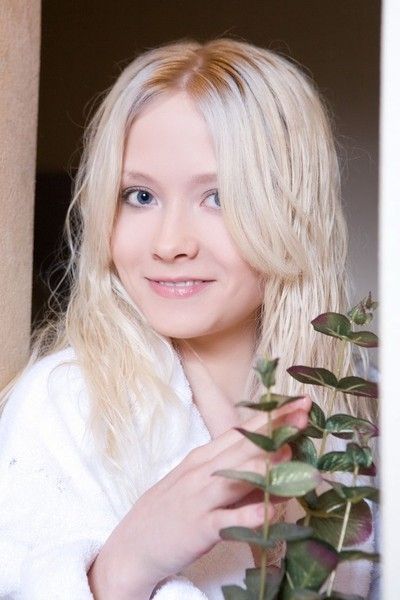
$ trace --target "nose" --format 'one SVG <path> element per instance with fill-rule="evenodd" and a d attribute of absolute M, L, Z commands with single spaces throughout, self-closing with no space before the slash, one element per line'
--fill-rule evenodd
<path fill-rule="evenodd" d="M 153 242 L 153 259 L 168 262 L 172 262 L 180 258 L 193 258 L 198 254 L 199 248 L 198 238 L 195 225 L 187 210 L 181 207 L 178 203 L 165 209 L 160 216 L 160 221 L 156 229 Z"/>

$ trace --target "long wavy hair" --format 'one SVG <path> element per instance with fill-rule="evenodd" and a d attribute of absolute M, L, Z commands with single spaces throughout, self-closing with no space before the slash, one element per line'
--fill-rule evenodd
<path fill-rule="evenodd" d="M 66 308 L 54 314 L 33 334 L 32 351 L 28 367 L 42 357 L 72 345 L 90 396 L 90 431 L 105 464 L 132 502 L 143 490 L 145 475 L 139 481 L 136 458 L 145 450 L 148 460 L 157 461 L 165 428 L 172 410 L 175 424 L 181 417 L 182 440 L 187 434 L 188 424 L 170 382 L 174 361 L 173 343 L 153 330 L 125 290 L 112 263 L 110 241 L 117 211 L 125 139 L 135 117 L 155 99 L 178 90 L 187 92 L 208 125 L 215 147 L 218 171 L 219 194 L 226 226 L 243 258 L 261 274 L 265 293 L 258 321 L 257 356 L 280 357 L 277 379 L 281 391 L 303 394 L 306 390 L 285 372 L 292 364 L 307 364 L 336 370 L 338 357 L 335 341 L 313 331 L 309 321 L 324 311 L 342 311 L 348 309 L 348 286 L 346 273 L 347 229 L 340 202 L 340 173 L 329 113 L 311 80 L 295 62 L 272 51 L 233 39 L 217 39 L 203 44 L 187 39 L 146 51 L 127 66 L 103 98 L 86 131 L 83 150 L 65 230 L 71 256 L 66 271 L 71 290 Z M 262 392 L 257 374 L 252 368 L 248 378 L 247 398 L 256 400 Z M 327 400 L 325 390 L 320 387 L 315 399 L 324 407 Z M 352 358 L 349 351 L 344 358 L 342 375 L 348 373 Z M 10 390 L 10 386 L 3 392 L 3 404 Z M 141 429 L 134 428 L 140 419 Z"/>

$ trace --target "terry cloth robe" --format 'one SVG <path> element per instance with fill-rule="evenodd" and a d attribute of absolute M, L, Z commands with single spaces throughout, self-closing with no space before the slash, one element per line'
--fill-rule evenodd
<path fill-rule="evenodd" d="M 89 409 L 89 400 L 82 374 L 78 366 L 70 363 L 75 357 L 72 349 L 68 348 L 40 360 L 23 374 L 8 400 L 0 421 L 0 598 L 20 600 L 88 600 L 93 597 L 88 584 L 87 573 L 104 543 L 128 510 L 109 475 L 99 461 L 92 442 L 86 431 Z M 227 584 L 243 584 L 245 569 L 255 565 L 248 544 L 221 540 L 213 549 L 177 574 L 165 580 L 153 595 L 156 600 L 223 600 L 221 586 Z M 173 412 L 165 428 L 168 433 L 165 440 L 166 448 L 174 438 L 181 440 L 172 458 L 160 463 L 152 478 L 154 483 L 179 464 L 192 449 L 210 441 L 210 434 L 193 400 L 191 391 L 178 356 L 176 355 L 171 384 L 177 392 L 187 414 L 189 433 L 182 441 L 174 424 Z M 367 595 L 370 575 L 368 562 L 352 563 L 352 570 L 335 588 Z"/>

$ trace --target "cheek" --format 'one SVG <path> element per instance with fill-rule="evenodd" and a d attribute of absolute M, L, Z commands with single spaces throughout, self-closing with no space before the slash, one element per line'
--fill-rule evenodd
<path fill-rule="evenodd" d="M 249 303 L 253 306 L 259 306 L 264 300 L 264 282 L 261 274 L 257 271 L 248 265 L 248 263 L 239 258 L 238 258 L 235 271 L 236 275 L 235 279 L 238 286 L 240 295 L 248 299 Z"/>
<path fill-rule="evenodd" d="M 116 223 L 111 239 L 111 254 L 113 262 L 118 271 L 127 267 L 131 261 L 135 259 L 136 236 L 132 230 L 127 224 L 124 219 L 119 218 Z"/>

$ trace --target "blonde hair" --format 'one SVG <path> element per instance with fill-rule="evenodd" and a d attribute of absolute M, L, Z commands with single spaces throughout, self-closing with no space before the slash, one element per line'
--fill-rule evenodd
<path fill-rule="evenodd" d="M 266 296 L 259 316 L 256 355 L 280 356 L 277 378 L 281 392 L 296 393 L 307 391 L 286 373 L 286 368 L 296 363 L 336 369 L 337 353 L 335 341 L 313 331 L 309 321 L 324 311 L 343 311 L 349 307 L 346 276 L 347 230 L 340 203 L 340 173 L 328 113 L 310 78 L 292 61 L 268 50 L 232 39 L 219 39 L 202 44 L 184 40 L 146 51 L 127 66 L 102 101 L 89 126 L 84 139 L 84 151 L 76 179 L 73 199 L 68 214 L 66 232 L 70 250 L 70 260 L 66 275 L 72 284 L 68 306 L 35 333 L 29 366 L 39 358 L 72 345 L 92 398 L 90 428 L 101 457 L 133 501 L 147 482 L 138 483 L 136 455 L 145 450 L 156 461 L 166 417 L 174 407 L 178 419 L 180 403 L 170 384 L 174 358 L 172 343 L 152 330 L 122 285 L 112 264 L 110 241 L 118 202 L 124 145 L 132 120 L 154 99 L 177 90 L 186 90 L 205 119 L 214 140 L 218 168 L 219 192 L 226 225 L 244 259 L 262 275 Z M 262 388 L 254 369 L 248 379 L 248 397 L 257 400 Z M 345 357 L 342 374 L 347 374 L 351 359 L 349 351 Z M 140 415 L 143 427 L 139 435 L 133 426 Z M 320 388 L 319 403 L 326 403 L 325 389 Z M 189 427 L 181 414 L 183 439 Z"/>

